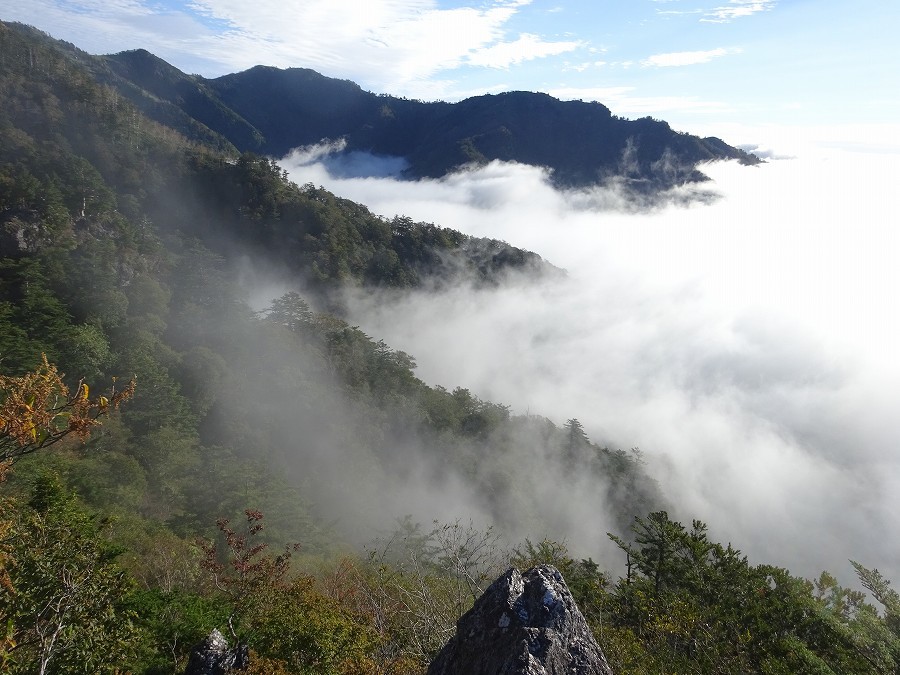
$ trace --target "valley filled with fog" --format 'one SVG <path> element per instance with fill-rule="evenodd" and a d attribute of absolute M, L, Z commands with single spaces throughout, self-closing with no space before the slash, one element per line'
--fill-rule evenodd
<path fill-rule="evenodd" d="M 720 162 L 704 168 L 713 181 L 678 191 L 651 205 L 616 188 L 562 193 L 551 188 L 543 171 L 501 162 L 439 180 L 409 182 L 390 177 L 403 168 L 399 161 L 358 155 L 338 158 L 316 151 L 297 152 L 281 161 L 295 182 L 321 185 L 386 217 L 399 214 L 529 249 L 568 272 L 565 278 L 537 285 L 515 281 L 493 289 L 458 287 L 416 292 L 348 295 L 349 320 L 366 332 L 416 357 L 418 376 L 433 385 L 469 387 L 477 396 L 510 405 L 513 413 L 546 415 L 558 424 L 577 416 L 591 440 L 612 448 L 640 448 L 682 522 L 698 518 L 757 560 L 786 566 L 796 573 L 811 576 L 826 568 L 845 579 L 851 578 L 850 557 L 899 577 L 900 544 L 890 536 L 900 500 L 900 427 L 895 408 L 900 397 L 899 324 L 896 307 L 898 234 L 891 216 L 900 202 L 891 177 L 898 153 L 862 146 L 809 144 L 782 152 L 776 144 L 766 163 L 755 168 Z M 566 542 L 576 554 L 597 556 L 595 536 Z M 589 515 L 580 515 L 585 531 L 595 529 Z"/>

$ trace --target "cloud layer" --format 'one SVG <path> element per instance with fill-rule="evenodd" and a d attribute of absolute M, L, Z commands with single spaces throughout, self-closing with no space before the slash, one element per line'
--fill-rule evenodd
<path fill-rule="evenodd" d="M 617 212 L 621 196 L 614 193 L 556 193 L 538 169 L 494 163 L 481 171 L 412 184 L 385 179 L 331 179 L 319 164 L 293 168 L 296 181 L 320 183 L 387 216 L 399 213 L 532 249 L 571 272 L 567 280 L 549 286 L 512 286 L 486 292 L 456 287 L 437 296 L 355 298 L 353 322 L 417 358 L 420 377 L 433 384 L 470 387 L 477 395 L 512 405 L 515 412 L 546 414 L 559 423 L 573 416 L 582 421 L 591 439 L 617 448 L 641 447 L 683 518 L 707 520 L 716 536 L 732 541 L 756 560 L 781 564 L 807 576 L 828 568 L 849 582 L 851 557 L 896 576 L 900 571 L 900 544 L 888 536 L 900 502 L 900 426 L 893 408 L 900 392 L 900 365 L 894 354 L 900 335 L 894 295 L 900 279 L 895 261 L 900 245 L 890 219 L 900 202 L 888 179 L 897 156 L 832 152 L 750 168 L 727 164 L 709 167 L 721 200 L 639 214 Z"/>

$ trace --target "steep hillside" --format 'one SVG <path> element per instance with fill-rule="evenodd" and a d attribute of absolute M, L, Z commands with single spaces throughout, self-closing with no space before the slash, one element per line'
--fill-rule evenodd
<path fill-rule="evenodd" d="M 432 480 L 464 483 L 472 504 L 512 531 L 527 521 L 544 528 L 538 503 L 511 509 L 520 489 L 539 489 L 528 470 L 543 453 L 568 457 L 555 470 L 597 472 L 597 507 L 608 502 L 623 524 L 662 498 L 635 455 L 599 447 L 539 417 L 515 417 L 501 404 L 481 400 L 462 386 L 452 391 L 429 387 L 414 375 L 414 359 L 365 334 L 340 315 L 342 293 L 350 289 L 392 291 L 460 282 L 480 288 L 505 283 L 511 275 L 528 284 L 562 274 L 534 253 L 402 217 L 380 218 L 363 206 L 310 185 L 296 186 L 273 161 L 249 154 L 235 157 L 146 118 L 72 49 L 30 29 L 0 24 L 0 86 L 6 98 L 0 117 L 0 353 L 5 373 L 19 375 L 39 365 L 42 352 L 76 383 L 82 376 L 93 382 L 135 373 L 142 385 L 120 420 L 119 435 L 103 455 L 75 456 L 61 468 L 92 504 L 160 520 L 184 535 L 205 529 L 220 515 L 237 513 L 245 500 L 261 502 L 287 529 L 311 537 L 318 519 L 296 514 L 328 508 L 340 492 L 340 509 L 350 515 L 364 496 L 388 511 L 405 508 L 391 487 L 415 466 Z M 264 312 L 252 312 L 240 277 L 247 268 L 272 275 L 295 291 L 269 302 Z M 107 463 L 102 490 L 83 468 L 98 461 Z M 366 517 L 347 522 L 343 536 L 358 537 Z M 309 502 L 283 503 L 302 484 Z M 253 466 L 253 487 L 231 488 Z M 185 81 L 173 76 L 170 87 L 181 88 Z"/>
<path fill-rule="evenodd" d="M 256 150 L 264 143 L 262 134 L 219 100 L 215 93 L 209 89 L 201 77 L 187 75 L 145 50 L 135 50 L 93 60 L 99 80 L 121 89 L 145 114 L 177 130 L 190 138 L 209 144 L 226 139 L 234 146 L 222 146 L 223 151 L 238 147 L 244 151 Z"/>

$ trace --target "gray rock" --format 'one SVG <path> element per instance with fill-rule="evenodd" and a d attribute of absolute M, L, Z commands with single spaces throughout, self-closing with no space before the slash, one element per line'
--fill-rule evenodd
<path fill-rule="evenodd" d="M 52 238 L 42 223 L 39 215 L 36 211 L 19 209 L 12 214 L 8 212 L 3 214 L 3 219 L 0 225 L 0 256 L 17 258 L 25 254 L 36 253 L 52 243 Z"/>
<path fill-rule="evenodd" d="M 184 675 L 221 675 L 245 669 L 249 662 L 248 646 L 239 644 L 235 648 L 230 648 L 227 641 L 220 631 L 214 629 L 206 639 L 193 648 Z"/>
<path fill-rule="evenodd" d="M 612 675 L 612 671 L 587 625 L 559 571 L 554 566 L 544 565 L 529 570 L 523 574 L 512 568 L 493 583 L 471 609 L 457 621 L 457 631 L 431 664 L 427 675 Z"/>

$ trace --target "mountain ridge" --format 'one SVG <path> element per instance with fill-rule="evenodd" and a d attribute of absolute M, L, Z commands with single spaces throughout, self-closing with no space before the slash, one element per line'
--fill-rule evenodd
<path fill-rule="evenodd" d="M 254 151 L 282 158 L 295 148 L 343 138 L 346 152 L 366 152 L 376 155 L 402 157 L 410 164 L 404 175 L 407 179 L 437 178 L 473 165 L 498 160 L 545 167 L 556 187 L 587 187 L 616 180 L 643 192 L 662 190 L 707 179 L 699 167 L 710 160 L 733 160 L 752 165 L 762 160 L 717 138 L 704 138 L 672 130 L 668 123 L 648 117 L 632 121 L 616 116 L 600 102 L 563 101 L 541 92 L 514 91 L 476 96 L 455 103 L 421 101 L 368 92 L 352 81 L 328 77 L 311 69 L 296 67 L 284 69 L 262 65 L 212 79 L 184 73 L 143 49 L 98 57 L 117 77 L 109 83 L 140 105 L 141 98 L 129 86 L 151 93 L 158 101 L 173 106 L 241 151 Z M 143 103 L 142 110 L 151 117 L 165 123 L 158 108 Z"/>

